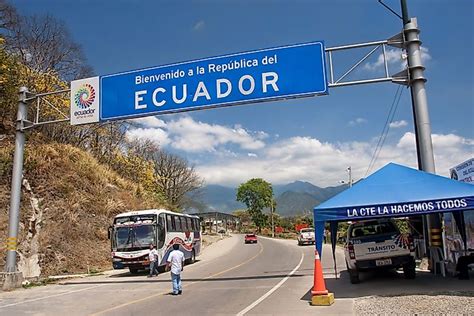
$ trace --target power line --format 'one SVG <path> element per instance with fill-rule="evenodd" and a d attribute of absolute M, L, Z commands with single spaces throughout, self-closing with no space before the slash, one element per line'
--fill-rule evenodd
<path fill-rule="evenodd" d="M 377 1 L 392 13 L 398 17 L 399 18 L 403 20 L 403 17 L 401 16 L 395 11 L 387 5 L 386 4 L 381 1 L 383 0 L 379 0 Z"/>
<path fill-rule="evenodd" d="M 367 169 L 366 173 L 364 177 L 366 177 L 375 164 L 377 160 L 382 148 L 384 144 L 390 128 L 390 123 L 392 123 L 397 109 L 400 101 L 403 90 L 402 85 L 398 86 L 398 87 L 393 100 L 383 128 L 375 149 L 371 160 Z"/>

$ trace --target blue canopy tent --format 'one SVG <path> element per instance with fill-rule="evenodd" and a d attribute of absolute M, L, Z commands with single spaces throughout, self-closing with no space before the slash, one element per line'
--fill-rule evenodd
<path fill-rule="evenodd" d="M 322 251 L 322 240 L 326 221 L 331 223 L 331 238 L 334 257 L 337 227 L 337 223 L 341 221 L 353 221 L 385 217 L 404 217 L 443 212 L 459 212 L 469 210 L 474 210 L 474 185 L 456 181 L 451 179 L 392 163 L 390 163 L 367 178 L 360 181 L 349 189 L 342 192 L 314 208 L 314 218 L 316 242 L 316 248 L 321 255 Z"/>

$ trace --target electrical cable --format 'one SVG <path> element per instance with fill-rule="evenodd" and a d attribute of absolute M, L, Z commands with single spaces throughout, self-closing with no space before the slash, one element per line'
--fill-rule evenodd
<path fill-rule="evenodd" d="M 378 0 L 378 2 L 392 13 L 396 16 L 402 20 L 403 20 L 403 17 L 401 16 L 395 11 L 387 5 L 381 1 L 384 1 L 382 0 Z"/>
<path fill-rule="evenodd" d="M 403 91 L 402 86 L 399 86 L 396 92 L 393 100 L 383 128 L 375 149 L 371 160 L 367 169 L 366 173 L 364 177 L 366 177 L 375 164 L 378 158 L 382 148 L 384 144 L 390 128 L 390 124 L 392 123 L 400 101 Z"/>
<path fill-rule="evenodd" d="M 390 108 L 389 113 L 383 127 L 381 134 L 379 138 L 373 154 L 370 162 L 365 175 L 364 177 L 366 177 L 368 174 L 374 163 L 375 158 L 379 147 L 382 141 L 383 136 L 386 128 L 390 119 L 390 115 L 392 111 L 398 95 L 400 91 L 400 86 L 398 86 L 398 87 L 393 100 Z"/>

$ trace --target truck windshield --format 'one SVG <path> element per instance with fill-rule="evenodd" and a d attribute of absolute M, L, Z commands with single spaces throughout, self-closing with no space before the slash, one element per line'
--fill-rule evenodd
<path fill-rule="evenodd" d="M 154 225 L 138 225 L 134 226 L 115 227 L 115 244 L 117 248 L 117 251 L 130 250 L 137 250 L 141 249 L 148 248 L 150 244 L 156 245 L 156 237 L 155 229 Z"/>
<path fill-rule="evenodd" d="M 368 222 L 354 226 L 351 232 L 351 237 L 359 237 L 375 235 L 390 234 L 397 234 L 398 230 L 393 222 Z"/>

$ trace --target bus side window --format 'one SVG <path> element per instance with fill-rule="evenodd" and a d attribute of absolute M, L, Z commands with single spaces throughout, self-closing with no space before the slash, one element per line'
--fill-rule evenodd
<path fill-rule="evenodd" d="M 157 249 L 161 249 L 163 247 L 165 240 L 165 221 L 164 214 L 160 214 L 158 220 L 158 233 L 157 231 L 158 236 L 157 245 Z"/>
<path fill-rule="evenodd" d="M 182 219 L 185 223 L 184 231 L 190 231 L 189 218 L 185 217 L 182 218 Z"/>
<path fill-rule="evenodd" d="M 167 218 L 167 228 L 168 232 L 172 232 L 175 231 L 175 225 L 173 216 L 168 214 L 167 216 L 166 214 Z"/>
<path fill-rule="evenodd" d="M 184 233 L 186 231 L 188 231 L 187 219 L 186 217 L 182 217 L 181 219 L 182 221 L 183 229 Z"/>
<path fill-rule="evenodd" d="M 180 232 L 182 231 L 180 217 L 178 216 L 173 216 L 173 218 L 175 222 L 176 230 L 174 231 Z"/>
<path fill-rule="evenodd" d="M 195 231 L 194 219 L 192 218 L 188 219 L 190 220 L 190 227 L 191 231 Z"/>
<path fill-rule="evenodd" d="M 186 218 L 187 222 L 187 229 L 188 231 L 192 231 L 193 230 L 192 227 L 192 219 L 190 218 Z"/>

